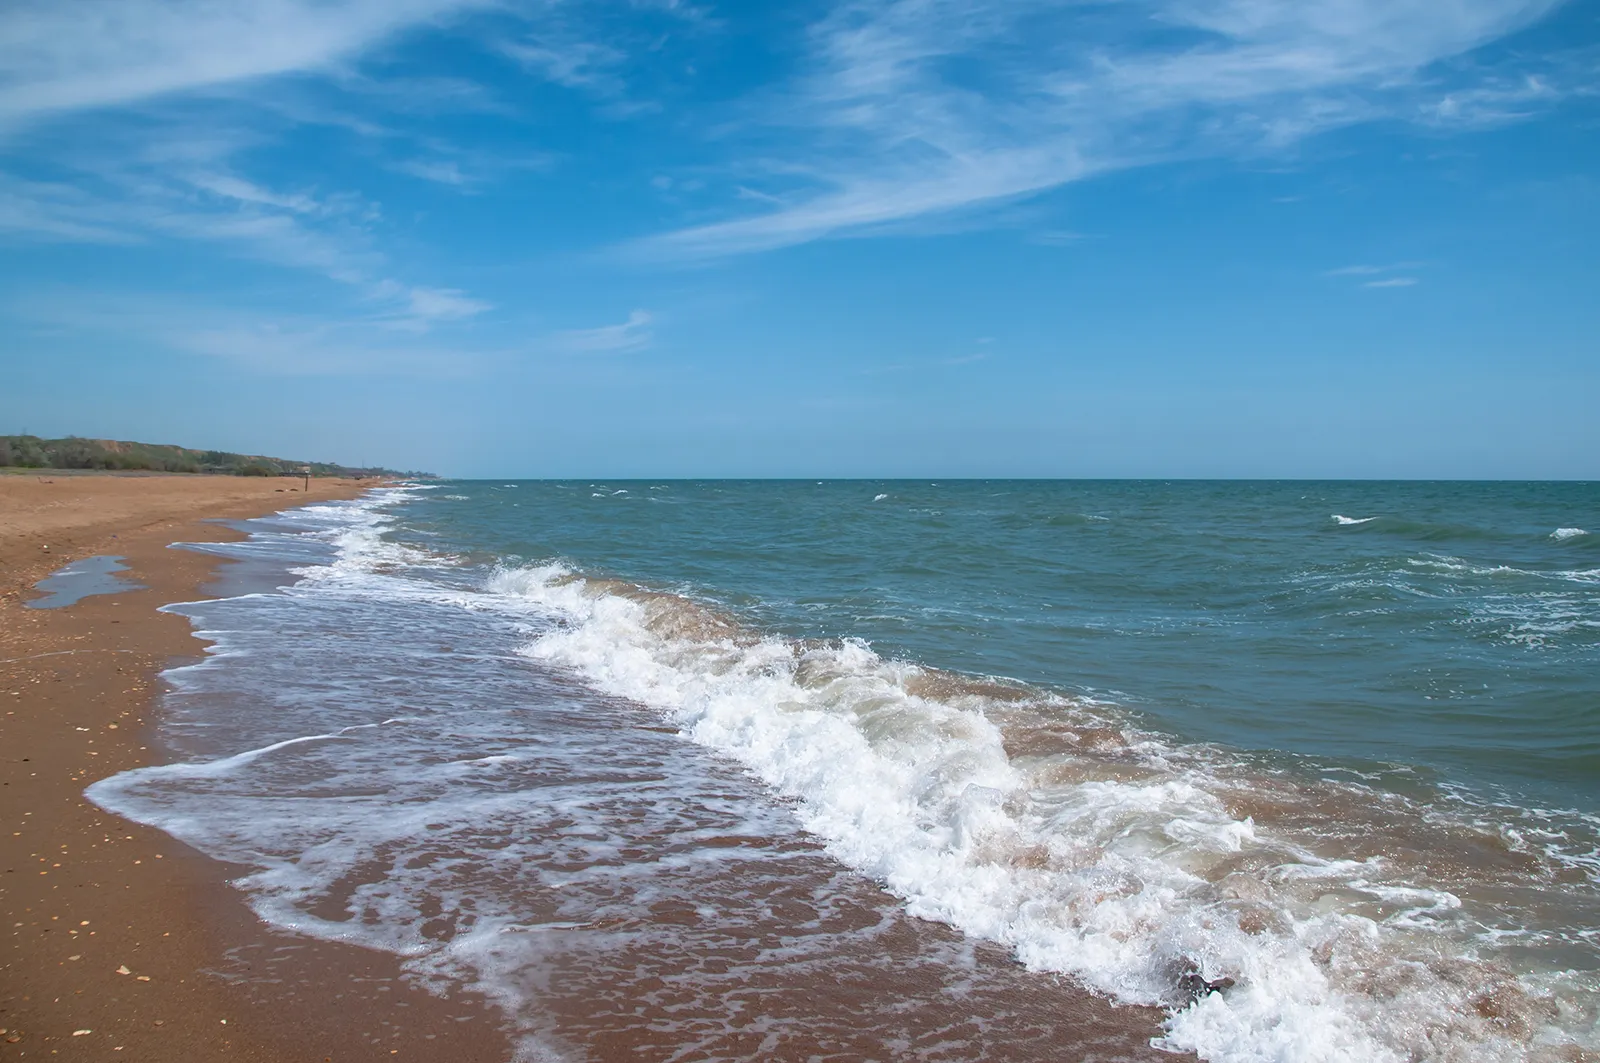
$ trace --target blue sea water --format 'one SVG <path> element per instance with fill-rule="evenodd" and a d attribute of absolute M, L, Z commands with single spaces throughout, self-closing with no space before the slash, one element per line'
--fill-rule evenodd
<path fill-rule="evenodd" d="M 409 506 L 405 522 L 447 547 L 530 563 L 559 558 L 581 571 L 688 595 L 725 609 L 753 628 L 803 638 L 861 638 L 885 656 L 974 674 L 1003 676 L 1114 701 L 1178 738 L 1425 770 L 1434 778 L 1500 786 L 1546 799 L 1600 808 L 1600 533 L 1600 485 L 1571 483 L 921 481 L 755 482 L 453 484 Z"/>
<path fill-rule="evenodd" d="M 204 663 L 172 671 L 163 728 L 175 762 L 97 783 L 92 798 L 259 872 L 241 882 L 266 920 L 397 952 L 419 977 L 473 986 L 499 999 L 527 1058 L 593 1058 L 621 1030 L 644 1058 L 840 1057 L 1058 1058 L 1074 1029 L 1108 1059 L 1159 1048 L 1219 1060 L 1557 1060 L 1596 1050 L 1600 976 L 1600 489 L 1575 483 L 861 481 L 549 482 L 439 482 L 255 521 L 248 543 L 207 547 L 282 575 L 224 599 L 178 606 L 215 645 Z M 896 980 L 892 999 L 839 998 L 836 986 Z M 1061 986 L 1134 1010 L 1096 1012 Z"/>

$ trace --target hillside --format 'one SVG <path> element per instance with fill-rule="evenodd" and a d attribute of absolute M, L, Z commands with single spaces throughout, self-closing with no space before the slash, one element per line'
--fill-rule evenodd
<path fill-rule="evenodd" d="M 351 477 L 376 476 L 428 478 L 432 473 L 346 466 L 335 463 L 308 461 L 187 448 L 174 445 L 80 438 L 48 439 L 27 435 L 0 435 L 0 468 L 7 467 L 126 471 L 139 470 L 182 473 L 258 476 L 298 475 L 303 468 L 309 467 L 313 476 Z"/>

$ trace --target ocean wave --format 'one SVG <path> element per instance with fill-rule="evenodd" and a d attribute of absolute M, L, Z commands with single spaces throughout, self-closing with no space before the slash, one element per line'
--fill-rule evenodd
<path fill-rule="evenodd" d="M 1484 926 L 1520 928 L 1519 913 L 1492 909 L 1458 885 L 1477 882 L 1485 895 L 1545 888 L 1555 874 L 1551 860 L 1511 839 L 1501 823 L 1449 815 L 1358 784 L 1291 779 L 1212 746 L 1184 746 L 1143 730 L 1117 709 L 1003 681 L 967 678 L 880 656 L 862 641 L 803 641 L 760 635 L 701 603 L 551 566 L 497 571 L 488 591 L 535 605 L 563 622 L 525 647 L 527 656 L 573 669 L 594 687 L 664 711 L 693 740 L 734 759 L 796 805 L 803 823 L 838 860 L 884 883 L 915 914 L 1009 946 L 1029 969 L 1069 974 L 1118 1000 L 1169 1008 L 1165 1046 L 1215 1060 L 1510 1060 L 1563 1058 L 1594 1018 L 1592 987 L 1568 985 L 1556 972 L 1518 973 L 1482 945 Z"/>
<path fill-rule="evenodd" d="M 1573 569 L 1545 570 L 1525 568 L 1508 565 L 1492 565 L 1476 564 L 1458 557 L 1447 555 L 1429 555 L 1421 558 L 1408 558 L 1406 564 L 1415 569 L 1431 570 L 1435 572 L 1467 575 L 1479 577 L 1523 577 L 1533 580 L 1587 583 L 1600 582 L 1600 569 Z"/>
<path fill-rule="evenodd" d="M 1366 527 L 1371 531 L 1413 540 L 1436 543 L 1457 542 L 1497 542 L 1514 541 L 1523 538 L 1523 534 L 1470 524 L 1453 523 L 1446 520 L 1433 520 L 1380 514 L 1366 517 L 1353 517 L 1335 513 L 1330 515 L 1330 519 L 1336 527 Z"/>
<path fill-rule="evenodd" d="M 1569 527 L 1558 528 L 1550 534 L 1550 538 L 1561 541 L 1588 535 L 1590 533 L 1583 528 Z"/>

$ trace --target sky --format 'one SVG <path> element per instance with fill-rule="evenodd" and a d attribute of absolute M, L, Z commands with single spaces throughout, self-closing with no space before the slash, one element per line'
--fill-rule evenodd
<path fill-rule="evenodd" d="M 118 438 L 487 477 L 854 476 L 1600 478 L 1600 0 L 857 0 L 775 3 L 674 0 L 10 0 L 0 7 L 0 432 Z"/>

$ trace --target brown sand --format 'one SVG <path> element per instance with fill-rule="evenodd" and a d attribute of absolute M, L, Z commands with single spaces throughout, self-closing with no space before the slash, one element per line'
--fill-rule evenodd
<path fill-rule="evenodd" d="M 504 1061 L 511 1053 L 494 1011 L 475 999 L 440 1000 L 404 982 L 393 956 L 283 935 L 259 923 L 225 879 L 239 870 L 211 861 L 160 832 L 105 814 L 82 797 L 84 788 L 99 778 L 158 760 L 147 725 L 163 666 L 200 650 L 184 618 L 155 612 L 160 604 L 198 598 L 216 560 L 195 552 L 167 549 L 171 541 L 236 539 L 238 534 L 207 519 L 256 517 L 307 500 L 298 480 L 184 476 L 0 476 L 0 915 L 6 947 L 0 955 L 0 1059 L 325 1061 L 375 1059 Z M 64 609 L 25 609 L 34 582 L 72 560 L 96 554 L 120 554 L 143 590 L 91 597 Z M 368 482 L 313 480 L 309 500 L 355 497 Z"/>

